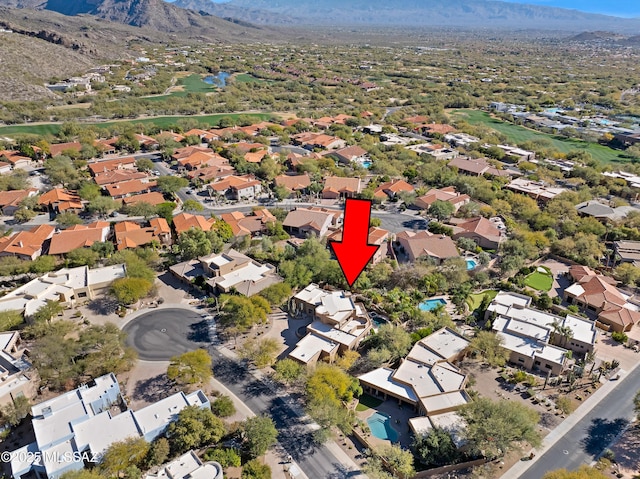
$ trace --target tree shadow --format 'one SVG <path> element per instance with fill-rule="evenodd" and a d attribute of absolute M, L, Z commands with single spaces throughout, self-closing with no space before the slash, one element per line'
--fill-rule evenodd
<path fill-rule="evenodd" d="M 211 331 L 207 320 L 203 320 L 199 322 L 194 323 L 189 326 L 190 331 L 187 334 L 187 339 L 193 342 L 200 343 L 207 343 L 211 342 L 209 331 Z"/>
<path fill-rule="evenodd" d="M 608 446 L 614 438 L 624 430 L 629 425 L 629 420 L 622 418 L 611 419 L 595 418 L 587 429 L 587 436 L 581 441 L 585 452 L 595 457 L 602 452 L 604 448 Z"/>
<path fill-rule="evenodd" d="M 352 470 L 346 466 L 342 464 L 338 463 L 333 463 L 332 465 L 335 471 L 329 473 L 326 477 L 326 479 L 346 479 L 359 476 L 361 475 L 361 471 L 357 470 Z"/>
<path fill-rule="evenodd" d="M 136 382 L 133 392 L 134 398 L 137 400 L 143 400 L 146 402 L 156 402 L 167 396 L 167 392 L 174 386 L 164 373 L 158 375 L 147 379 L 141 380 Z"/>
<path fill-rule="evenodd" d="M 245 386 L 243 391 L 246 396 L 249 397 L 270 396 L 272 393 L 272 391 L 267 383 L 263 380 L 256 379 L 248 382 Z"/>
<path fill-rule="evenodd" d="M 103 296 L 89 302 L 87 306 L 89 310 L 96 314 L 102 315 L 106 315 L 115 314 L 118 307 L 118 303 L 116 299 L 108 296 Z"/>
<path fill-rule="evenodd" d="M 214 376 L 222 382 L 225 383 L 235 384 L 244 382 L 247 378 L 249 374 L 246 366 L 236 361 L 226 358 L 215 358 L 213 368 Z"/>

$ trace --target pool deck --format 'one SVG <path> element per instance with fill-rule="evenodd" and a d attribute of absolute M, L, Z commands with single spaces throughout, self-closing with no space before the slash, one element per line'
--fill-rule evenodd
<path fill-rule="evenodd" d="M 356 416 L 360 419 L 366 422 L 367 419 L 377 412 L 383 413 L 390 416 L 391 425 L 398 433 L 398 441 L 403 447 L 407 448 L 411 446 L 412 442 L 412 434 L 408 424 L 409 419 L 418 416 L 418 413 L 408 406 L 398 406 L 397 401 L 390 398 L 375 409 L 370 409 L 360 412 L 356 412 Z M 371 434 L 367 439 L 374 445 L 388 445 L 392 443 L 388 440 L 383 440 Z"/>

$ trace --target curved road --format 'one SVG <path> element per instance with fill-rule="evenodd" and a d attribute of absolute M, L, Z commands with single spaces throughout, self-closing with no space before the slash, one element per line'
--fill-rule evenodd
<path fill-rule="evenodd" d="M 230 356 L 230 352 L 222 353 L 220 348 L 215 346 L 209 334 L 216 326 L 203 318 L 203 314 L 189 309 L 168 308 L 148 311 L 130 322 L 122 329 L 128 334 L 127 343 L 138 351 L 140 359 L 155 361 L 165 361 L 176 355 L 202 347 L 207 347 L 214 361 L 214 375 L 256 414 L 264 414 L 272 417 L 279 432 L 278 442 L 294 459 L 310 479 L 332 479 L 367 478 L 358 470 L 353 470 L 343 463 L 324 445 L 318 445 L 313 438 L 313 426 L 308 417 L 301 415 L 295 399 L 277 388 L 269 379 L 257 377 L 245 364 Z"/>
<path fill-rule="evenodd" d="M 208 347 L 210 343 L 208 322 L 203 319 L 202 314 L 188 309 L 170 308 L 164 309 L 152 310 L 139 316 L 126 324 L 123 330 L 127 335 L 126 343 L 137 351 L 140 359 L 151 361 L 166 361 L 177 355 L 203 347 Z"/>
<path fill-rule="evenodd" d="M 556 443 L 524 472 L 518 478 L 525 479 L 540 479 L 546 472 L 556 469 L 563 468 L 574 470 L 584 464 L 588 465 L 598 458 L 599 456 L 630 423 L 635 417 L 633 405 L 633 400 L 636 392 L 640 390 L 640 366 L 621 379 L 619 384 L 598 404 L 573 427 L 567 431 Z"/>

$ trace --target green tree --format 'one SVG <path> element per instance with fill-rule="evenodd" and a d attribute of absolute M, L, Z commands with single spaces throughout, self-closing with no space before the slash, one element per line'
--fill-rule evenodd
<path fill-rule="evenodd" d="M 55 157 L 47 159 L 45 163 L 45 173 L 49 178 L 52 185 L 56 185 L 60 184 L 65 187 L 78 181 L 79 177 L 79 173 L 75 167 L 71 159 L 66 156 L 60 155 Z"/>
<path fill-rule="evenodd" d="M 211 241 L 207 235 L 202 229 L 192 228 L 181 233 L 176 246 L 183 260 L 187 260 L 211 254 L 213 247 Z"/>
<path fill-rule="evenodd" d="M 29 270 L 34 273 L 40 274 L 52 271 L 57 268 L 56 267 L 57 262 L 55 257 L 47 255 L 43 255 L 35 259 L 30 265 Z"/>
<path fill-rule="evenodd" d="M 20 223 L 24 223 L 29 221 L 33 219 L 38 214 L 33 210 L 25 207 L 21 207 L 14 212 L 13 216 L 16 221 Z"/>
<path fill-rule="evenodd" d="M 274 377 L 276 380 L 286 384 L 291 384 L 297 381 L 305 372 L 305 368 L 298 362 L 288 358 L 286 358 L 277 362 L 274 367 L 275 371 Z"/>
<path fill-rule="evenodd" d="M 13 401 L 0 409 L 0 422 L 4 425 L 9 425 L 13 427 L 17 426 L 31 411 L 31 406 L 28 398 L 24 396 L 17 396 Z"/>
<path fill-rule="evenodd" d="M 100 186 L 95 183 L 91 182 L 83 182 L 82 186 L 78 189 L 78 195 L 84 200 L 88 201 L 92 201 L 101 196 Z"/>
<path fill-rule="evenodd" d="M 188 186 L 189 183 L 187 179 L 181 177 L 173 176 L 162 176 L 157 179 L 158 188 L 164 193 L 169 195 L 173 195 L 179 190 Z"/>
<path fill-rule="evenodd" d="M 128 468 L 131 466 L 142 467 L 146 460 L 150 445 L 144 438 L 136 437 L 132 437 L 127 439 L 113 443 L 108 447 L 101 459 L 98 469 L 102 474 L 111 477 L 117 477 Z"/>
<path fill-rule="evenodd" d="M 151 291 L 153 284 L 145 279 L 139 278 L 132 278 L 128 277 L 115 280 L 111 287 L 111 292 L 120 303 L 124 305 L 129 305 L 135 303 L 147 295 Z"/>
<path fill-rule="evenodd" d="M 147 220 L 157 214 L 157 207 L 149 203 L 145 202 L 137 202 L 132 204 L 127 205 L 124 209 L 126 214 L 130 216 L 142 216 Z"/>
<path fill-rule="evenodd" d="M 389 323 L 385 323 L 378 329 L 378 333 L 367 339 L 367 346 L 371 346 L 372 349 L 385 350 L 389 351 L 390 355 L 389 360 L 395 360 L 404 357 L 411 347 L 412 343 L 410 334 L 402 327 Z"/>
<path fill-rule="evenodd" d="M 280 349 L 278 341 L 272 338 L 265 338 L 259 339 L 249 338 L 238 349 L 238 354 L 241 358 L 246 359 L 254 363 L 257 368 L 262 368 L 272 365 Z"/>
<path fill-rule="evenodd" d="M 541 439 L 537 427 L 540 418 L 536 411 L 519 402 L 503 400 L 496 402 L 486 398 L 479 398 L 467 404 L 460 409 L 460 415 L 467 421 L 467 428 L 464 435 L 475 453 L 482 454 L 486 457 L 492 459 L 502 456 L 512 449 L 517 442 L 526 441 L 534 447 L 539 446 Z"/>
<path fill-rule="evenodd" d="M 7 331 L 15 329 L 19 326 L 23 324 L 24 320 L 22 311 L 18 310 L 10 310 L 8 311 L 3 311 L 0 317 L 0 331 Z"/>
<path fill-rule="evenodd" d="M 153 161 L 148 158 L 138 158 L 136 161 L 136 167 L 139 171 L 146 172 L 150 171 L 154 169 L 154 165 Z"/>
<path fill-rule="evenodd" d="M 291 287 L 286 283 L 276 283 L 266 288 L 260 292 L 260 296 L 264 297 L 270 304 L 273 307 L 282 305 L 291 296 L 292 292 Z"/>
<path fill-rule="evenodd" d="M 638 391 L 634 397 L 634 410 L 636 414 L 636 415 L 640 415 L 640 391 Z"/>
<path fill-rule="evenodd" d="M 33 321 L 38 322 L 44 322 L 51 323 L 52 318 L 63 312 L 66 308 L 58 301 L 46 300 L 44 305 L 43 305 L 34 313 L 32 317 Z"/>
<path fill-rule="evenodd" d="M 394 472 L 397 477 L 404 479 L 411 479 L 415 474 L 414 464 L 414 459 L 411 451 L 406 450 L 397 445 L 386 445 L 378 448 L 375 453 L 384 458 L 390 469 Z"/>
<path fill-rule="evenodd" d="M 255 416 L 245 420 L 242 426 L 244 442 L 244 445 L 248 454 L 251 458 L 256 458 L 262 455 L 277 442 L 278 432 L 272 419 L 266 416 Z"/>
<path fill-rule="evenodd" d="M 189 200 L 184 201 L 182 206 L 184 211 L 202 212 L 204 210 L 204 206 L 198 201 L 191 199 L 187 199 Z"/>
<path fill-rule="evenodd" d="M 176 203 L 172 202 L 166 202 L 159 204 L 156 208 L 157 214 L 161 217 L 165 218 L 166 221 L 171 225 L 173 221 L 173 213 L 176 207 L 177 207 Z"/>
<path fill-rule="evenodd" d="M 217 443 L 225 434 L 225 428 L 223 422 L 212 413 L 210 409 L 202 409 L 196 406 L 188 406 L 179 413 L 176 421 L 170 424 L 167 430 L 167 437 L 170 443 L 173 452 L 179 454 L 191 449 L 196 449 L 209 444 Z"/>
<path fill-rule="evenodd" d="M 96 264 L 99 258 L 98 254 L 94 251 L 88 248 L 79 248 L 69 252 L 66 256 L 67 262 L 70 267 L 87 266 L 91 268 Z"/>
<path fill-rule="evenodd" d="M 509 351 L 503 347 L 503 339 L 498 335 L 490 331 L 479 331 L 474 338 L 470 341 L 469 350 L 476 354 L 480 355 L 486 362 L 488 364 L 493 367 L 499 367 L 503 366 L 509 358 Z"/>
<path fill-rule="evenodd" d="M 254 459 L 247 462 L 243 467 L 241 475 L 241 479 L 271 479 L 271 468 L 266 464 L 261 463 L 258 459 Z"/>
<path fill-rule="evenodd" d="M 210 449 L 205 452 L 204 459 L 207 461 L 214 461 L 219 463 L 223 468 L 232 467 L 240 467 L 241 463 L 241 458 L 239 454 L 233 449 L 227 449 L 217 448 L 215 449 Z"/>
<path fill-rule="evenodd" d="M 61 477 L 60 475 L 60 479 L 107 479 L 102 475 L 95 469 L 80 469 L 82 470 L 66 472 Z"/>
<path fill-rule="evenodd" d="M 216 416 L 224 418 L 232 416 L 236 413 L 236 409 L 232 399 L 228 396 L 224 395 L 220 395 L 211 405 L 211 410 Z"/>
<path fill-rule="evenodd" d="M 221 305 L 221 314 L 219 318 L 220 325 L 224 328 L 235 328 L 240 332 L 245 331 L 255 324 L 266 321 L 267 315 L 271 309 L 269 303 L 263 298 L 259 296 L 254 296 L 250 298 L 237 295 L 221 295 L 219 300 Z"/>
<path fill-rule="evenodd" d="M 197 349 L 172 358 L 167 370 L 167 376 L 169 379 L 182 387 L 197 384 L 205 384 L 213 377 L 212 368 L 212 359 L 206 350 L 202 349 Z"/>
<path fill-rule="evenodd" d="M 154 466 L 162 464 L 166 461 L 169 456 L 170 452 L 170 447 L 169 443 L 167 439 L 163 437 L 159 437 L 151 443 L 147 456 L 146 461 L 146 466 Z"/>
<path fill-rule="evenodd" d="M 56 223 L 63 227 L 67 227 L 75 225 L 82 224 L 83 220 L 76 214 L 71 212 L 63 212 L 65 213 L 58 214 L 55 219 Z"/>
<path fill-rule="evenodd" d="M 590 467 L 586 465 L 582 465 L 577 470 L 569 471 L 565 469 L 550 471 L 543 476 L 543 479 L 608 479 L 608 475 L 596 469 Z"/>
<path fill-rule="evenodd" d="M 437 427 L 432 429 L 428 433 L 416 435 L 414 439 L 413 447 L 420 462 L 426 466 L 442 466 L 452 464 L 458 456 L 457 448 L 448 432 L 441 428 Z"/>
<path fill-rule="evenodd" d="M 119 208 L 120 203 L 116 201 L 109 197 L 103 196 L 99 196 L 89 202 L 87 206 L 87 210 L 91 213 L 100 215 L 104 217 L 109 213 Z"/>
<path fill-rule="evenodd" d="M 614 271 L 614 277 L 621 282 L 626 285 L 633 285 L 639 281 L 640 277 L 640 268 L 637 267 L 630 263 L 621 263 Z"/>
<path fill-rule="evenodd" d="M 433 217 L 441 221 L 448 219 L 455 211 L 455 207 L 452 203 L 445 201 L 439 200 L 435 200 L 430 206 L 428 210 L 428 214 Z"/>
<path fill-rule="evenodd" d="M 97 253 L 100 258 L 107 258 L 111 256 L 114 252 L 115 248 L 113 243 L 109 241 L 105 242 L 97 242 L 91 245 L 91 250 Z"/>
<path fill-rule="evenodd" d="M 93 377 L 101 376 L 110 372 L 121 373 L 130 370 L 133 366 L 137 358 L 136 352 L 125 344 L 126 334 L 113 323 L 109 322 L 103 325 L 93 325 L 81 331 L 74 347 L 77 351 L 77 357 L 75 361 L 81 369 L 83 374 Z"/>

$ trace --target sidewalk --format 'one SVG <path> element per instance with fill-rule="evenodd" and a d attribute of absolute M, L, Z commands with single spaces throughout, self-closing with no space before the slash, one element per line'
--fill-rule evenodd
<path fill-rule="evenodd" d="M 534 449 L 535 455 L 533 459 L 529 461 L 519 461 L 501 476 L 500 479 L 517 479 L 563 437 L 565 433 L 573 427 L 603 400 L 620 382 L 609 380 L 594 393 L 572 414 L 549 434 L 543 439 L 542 444 L 539 449 Z M 620 376 L 626 376 L 637 367 L 640 363 L 636 363 L 629 371 L 620 370 Z"/>

